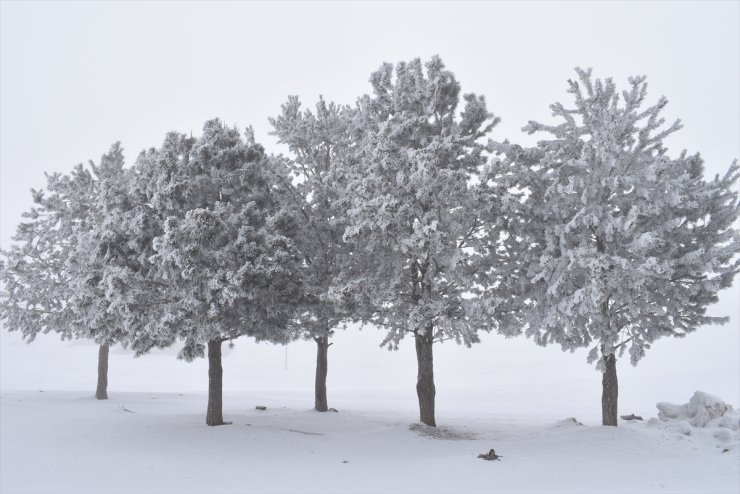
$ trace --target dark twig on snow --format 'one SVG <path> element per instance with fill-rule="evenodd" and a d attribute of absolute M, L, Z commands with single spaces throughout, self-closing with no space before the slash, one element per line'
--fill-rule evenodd
<path fill-rule="evenodd" d="M 133 413 L 137 413 L 133 411 L 126 408 L 125 407 L 124 405 L 121 405 L 119 408 L 124 411 L 126 412 Z"/>
<path fill-rule="evenodd" d="M 631 415 L 623 415 L 620 417 L 621 419 L 630 421 L 631 420 L 637 420 L 641 421 L 644 419 L 640 416 L 638 416 L 634 414 L 629 414 Z"/>

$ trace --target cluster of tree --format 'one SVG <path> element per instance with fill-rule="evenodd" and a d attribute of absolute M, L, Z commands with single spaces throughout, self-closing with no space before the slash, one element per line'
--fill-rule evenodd
<path fill-rule="evenodd" d="M 34 203 L 0 264 L 0 320 L 31 341 L 39 332 L 59 332 L 63 338 L 89 338 L 100 344 L 97 398 L 107 398 L 107 348 L 116 343 L 140 353 L 181 343 L 180 359 L 209 356 L 208 426 L 223 424 L 221 345 L 244 335 L 280 344 L 302 336 L 317 342 L 315 409 L 326 412 L 327 355 L 333 332 L 348 320 L 371 324 L 385 331 L 384 345 L 393 350 L 406 335 L 414 338 L 418 367 L 417 390 L 421 422 L 435 426 L 434 343 L 448 338 L 469 346 L 485 331 L 528 336 L 541 345 L 556 343 L 567 349 L 590 347 L 589 359 L 603 374 L 603 425 L 617 425 L 617 358 L 627 350 L 634 365 L 657 338 L 665 335 L 682 336 L 704 324 L 726 322 L 704 313 L 740 269 L 740 233 L 732 226 L 739 216 L 736 161 L 724 176 L 705 181 L 700 155 L 668 156 L 662 140 L 680 128 L 680 122 L 666 127 L 660 114 L 667 100 L 645 108 L 645 77 L 630 79 L 628 89 L 620 93 L 611 79 L 593 80 L 590 71 L 578 70 L 578 81 L 568 81 L 575 106 L 552 105 L 556 126 L 531 122 L 523 130 L 550 134 L 532 148 L 489 139 L 497 121 L 482 96 L 463 94 L 453 74 L 436 57 L 423 65 L 420 60 L 384 66 L 371 75 L 372 95 L 361 96 L 353 107 L 319 101 L 313 113 L 292 96 L 271 121 L 276 137 L 290 149 L 291 157 L 268 155 L 249 129 L 243 135 L 215 120 L 206 123 L 201 137 L 169 133 L 160 147 L 143 151 L 128 169 L 118 143 L 97 164 L 79 165 L 68 175 L 48 175 L 45 191 L 33 191 Z"/>

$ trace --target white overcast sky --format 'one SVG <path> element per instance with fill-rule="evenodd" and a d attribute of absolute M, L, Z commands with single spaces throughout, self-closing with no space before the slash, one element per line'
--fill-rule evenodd
<path fill-rule="evenodd" d="M 275 116 L 288 95 L 296 94 L 311 107 L 319 96 L 349 105 L 370 89 L 368 77 L 380 64 L 439 54 L 461 83 L 463 91 L 486 95 L 490 109 L 503 119 L 492 137 L 527 143 L 534 141 L 519 130 L 529 120 L 549 121 L 549 105 L 558 100 L 569 103 L 566 87 L 575 66 L 592 67 L 596 76 L 612 76 L 622 86 L 630 75 L 648 75 L 650 102 L 665 94 L 669 100 L 667 119 L 682 118 L 685 128 L 667 141 L 672 155 L 683 149 L 702 152 L 709 176 L 725 171 L 733 159 L 740 156 L 740 2 L 406 2 L 126 2 L 2 1 L 0 8 L 0 246 L 7 247 L 23 212 L 31 205 L 29 188 L 44 186 L 44 172 L 68 172 L 74 164 L 100 157 L 114 141 L 121 140 L 130 164 L 142 149 L 159 145 L 168 130 L 199 133 L 205 120 L 216 117 L 242 128 L 253 125 L 257 138 L 271 151 L 280 151 L 269 134 L 268 116 Z M 737 375 L 740 292 L 737 286 L 723 294 L 721 304 L 711 312 L 733 316 L 732 322 L 720 329 L 704 329 L 673 349 L 689 359 L 697 355 L 728 360 Z"/>
<path fill-rule="evenodd" d="M 368 77 L 380 64 L 439 54 L 461 83 L 464 91 L 486 95 L 489 106 L 503 120 L 492 137 L 531 142 L 519 129 L 530 119 L 547 120 L 552 101 L 568 101 L 566 80 L 574 76 L 574 66 L 593 67 L 596 76 L 612 76 L 624 86 L 629 75 L 648 75 L 650 101 L 666 94 L 670 102 L 666 116 L 684 120 L 685 128 L 668 142 L 674 154 L 684 148 L 702 153 L 712 174 L 726 169 L 740 153 L 739 2 L 454 2 L 363 3 L 341 2 L 67 2 L 1 2 L 0 87 L 0 151 L 2 188 L 0 245 L 7 246 L 22 211 L 30 205 L 29 188 L 44 185 L 43 171 L 68 171 L 77 163 L 98 158 L 114 141 L 121 140 L 130 163 L 143 148 L 159 145 L 168 130 L 199 133 L 205 120 L 216 117 L 242 128 L 252 124 L 258 139 L 271 150 L 278 151 L 267 122 L 291 93 L 300 95 L 305 104 L 312 105 L 319 95 L 348 105 L 369 89 Z"/>

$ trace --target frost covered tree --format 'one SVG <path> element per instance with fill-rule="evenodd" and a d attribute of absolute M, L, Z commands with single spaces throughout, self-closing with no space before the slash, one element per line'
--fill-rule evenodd
<path fill-rule="evenodd" d="M 351 109 L 320 100 L 317 104 L 315 113 L 309 110 L 301 111 L 298 97 L 291 97 L 281 108 L 281 114 L 270 121 L 280 142 L 288 145 L 294 157 L 288 162 L 294 181 L 285 184 L 286 198 L 300 214 L 300 234 L 296 239 L 305 262 L 304 281 L 305 305 L 296 325 L 303 335 L 314 340 L 317 345 L 317 357 L 315 383 L 315 409 L 324 412 L 328 410 L 326 382 L 328 369 L 328 351 L 332 334 L 340 323 L 349 317 L 347 306 L 332 296 L 331 289 L 347 268 L 351 254 L 348 245 L 341 240 L 346 225 L 344 208 L 337 202 L 344 184 L 344 170 L 352 156 L 351 123 Z"/>
<path fill-rule="evenodd" d="M 34 204 L 30 210 L 23 213 L 24 221 L 18 225 L 10 250 L 2 252 L 3 259 L 0 273 L 3 289 L 0 299 L 0 316 L 8 331 L 20 331 L 24 339 L 31 343 L 40 333 L 57 332 L 63 340 L 77 337 L 73 323 L 73 314 L 67 302 L 72 295 L 71 282 L 72 274 L 64 266 L 76 248 L 76 224 L 89 220 L 88 209 L 77 207 L 81 192 L 85 197 L 91 197 L 92 175 L 79 164 L 69 176 L 58 173 L 46 175 L 46 189 L 31 190 Z"/>
<path fill-rule="evenodd" d="M 68 302 L 75 314 L 78 332 L 100 343 L 99 374 L 105 377 L 109 347 L 117 342 L 125 348 L 132 347 L 137 357 L 153 347 L 163 348 L 173 344 L 173 339 L 168 335 L 162 338 L 148 332 L 152 320 L 158 314 L 162 304 L 171 302 L 164 295 L 161 285 L 151 282 L 152 265 L 150 261 L 154 233 L 159 231 L 153 223 L 148 211 L 131 190 L 135 183 L 134 170 L 124 168 L 124 158 L 119 144 L 115 144 L 96 166 L 92 161 L 89 166 L 95 179 L 94 217 L 77 236 L 78 247 L 67 265 L 75 272 L 82 274 L 71 279 L 72 294 Z"/>
<path fill-rule="evenodd" d="M 222 409 L 222 343 L 246 335 L 273 342 L 284 342 L 290 337 L 287 328 L 300 301 L 300 261 L 293 240 L 297 229 L 296 220 L 280 201 L 279 185 L 268 178 L 279 172 L 280 161 L 269 159 L 249 131 L 245 141 L 237 130 L 226 128 L 217 119 L 205 123 L 202 137 L 192 138 L 176 133 L 169 134 L 160 149 L 154 149 L 140 155 L 135 168 L 138 182 L 138 195 L 161 227 L 161 232 L 153 239 L 152 282 L 162 287 L 165 302 L 144 336 L 152 342 L 175 338 L 185 341 L 179 357 L 188 360 L 207 354 L 209 363 L 209 385 L 206 421 L 208 425 L 224 425 Z"/>
<path fill-rule="evenodd" d="M 122 308 L 130 309 L 122 301 L 110 296 L 111 275 L 127 269 L 122 254 L 125 244 L 109 237 L 111 230 L 120 226 L 115 218 L 124 212 L 127 185 L 121 144 L 115 143 L 97 165 L 91 161 L 87 167 L 78 164 L 70 175 L 48 174 L 46 190 L 32 191 L 35 205 L 23 215 L 26 220 L 20 224 L 14 238 L 15 244 L 4 255 L 0 276 L 5 288 L 0 299 L 0 316 L 9 330 L 19 330 L 30 343 L 39 333 L 58 332 L 63 339 L 76 338 L 90 339 L 99 344 L 96 398 L 107 399 L 109 346 L 116 343 L 127 345 L 130 327 L 124 323 Z"/>
<path fill-rule="evenodd" d="M 480 297 L 480 288 L 475 275 L 481 261 L 476 248 L 484 222 L 476 213 L 480 198 L 474 182 L 486 160 L 483 140 L 496 121 L 486 107 L 484 98 L 471 94 L 464 95 L 464 108 L 459 113 L 460 85 L 437 56 L 422 66 L 419 58 L 407 63 L 385 64 L 370 77 L 374 95 L 359 98 L 354 128 L 359 164 L 351 168 L 343 200 L 348 209 L 344 239 L 354 245 L 356 262 L 364 268 L 336 292 L 358 292 L 359 305 L 374 308 L 370 320 L 388 331 L 383 344 L 394 349 L 406 334 L 414 336 L 418 368 L 417 389 L 421 422 L 435 427 L 435 388 L 433 370 L 433 343 L 447 339 L 468 345 L 478 341 L 477 330 L 490 328 L 489 302 Z"/>
<path fill-rule="evenodd" d="M 620 93 L 611 79 L 593 81 L 590 71 L 577 69 L 578 81 L 569 81 L 569 91 L 575 99 L 572 109 L 557 103 L 550 107 L 559 121 L 555 126 L 531 122 L 523 129 L 530 134 L 543 131 L 551 136 L 528 149 L 506 143 L 498 147 L 509 167 L 516 168 L 519 189 L 528 191 L 524 207 L 520 260 L 526 267 L 526 280 L 513 292 L 525 299 L 528 308 L 522 312 L 523 326 L 516 328 L 541 345 L 557 343 L 564 349 L 591 347 L 588 362 L 597 361 L 602 374 L 602 424 L 617 426 L 618 383 L 615 361 L 627 351 L 634 366 L 654 341 L 663 336 L 682 337 L 704 324 L 723 323 L 728 319 L 706 316 L 706 306 L 717 301 L 717 291 L 730 286 L 739 268 L 740 237 L 733 226 L 739 215 L 737 195 L 738 166 L 735 161 L 724 176 L 707 182 L 703 177 L 703 162 L 699 155 L 688 155 L 685 151 L 675 158 L 669 157 L 662 140 L 681 128 L 680 120 L 666 127 L 660 113 L 668 102 L 664 97 L 651 107 L 644 104 L 647 90 L 645 77 L 630 78 L 628 89 Z"/>

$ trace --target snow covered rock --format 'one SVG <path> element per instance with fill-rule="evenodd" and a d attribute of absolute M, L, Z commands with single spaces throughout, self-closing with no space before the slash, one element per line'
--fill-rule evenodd
<path fill-rule="evenodd" d="M 690 400 L 688 406 L 689 414 L 693 417 L 689 422 L 696 427 L 706 427 L 712 421 L 717 418 L 724 416 L 726 412 L 732 410 L 732 406 L 715 396 L 705 393 L 696 391 Z"/>
<path fill-rule="evenodd" d="M 659 411 L 658 416 L 662 421 L 677 420 L 687 420 L 693 427 L 705 427 L 712 421 L 725 415 L 726 412 L 732 410 L 732 406 L 726 403 L 719 398 L 708 393 L 696 391 L 687 404 L 678 405 L 666 402 L 655 404 Z M 735 426 L 733 430 L 737 430 L 737 423 Z"/>
<path fill-rule="evenodd" d="M 740 447 L 740 409 L 736 409 L 719 398 L 707 393 L 696 391 L 687 404 L 679 405 L 663 402 L 656 405 L 659 411 L 658 416 L 660 420 L 652 418 L 646 424 L 650 427 L 656 427 L 675 432 L 684 436 L 692 436 L 696 435 L 707 438 L 712 438 L 723 451 L 729 451 Z"/>

